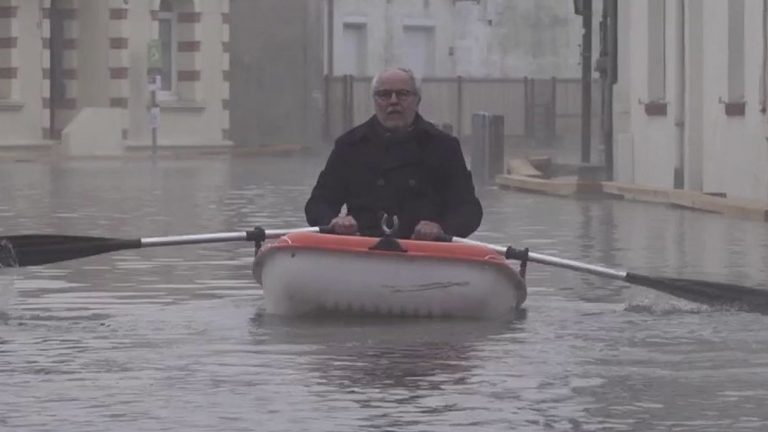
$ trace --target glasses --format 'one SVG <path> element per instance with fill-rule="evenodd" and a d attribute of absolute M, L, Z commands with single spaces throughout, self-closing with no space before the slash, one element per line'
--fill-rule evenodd
<path fill-rule="evenodd" d="M 391 100 L 393 94 L 398 100 L 402 100 L 410 97 L 416 94 L 414 91 L 402 89 L 398 90 L 381 89 L 373 92 L 374 97 L 382 101 L 386 101 Z"/>

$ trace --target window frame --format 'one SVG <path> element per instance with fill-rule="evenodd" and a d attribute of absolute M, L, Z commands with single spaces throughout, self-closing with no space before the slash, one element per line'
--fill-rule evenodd
<path fill-rule="evenodd" d="M 178 69 L 176 52 L 178 41 L 178 13 L 173 6 L 175 6 L 173 0 L 167 0 L 172 7 L 172 11 L 163 10 L 162 5 L 158 13 L 158 38 L 162 47 L 163 43 L 161 36 L 160 26 L 162 21 L 168 21 L 170 26 L 170 53 L 162 52 L 163 57 L 170 54 L 170 70 L 168 75 L 170 76 L 170 85 L 168 89 L 163 89 L 166 83 L 161 83 L 162 85 L 157 94 L 158 99 L 163 100 L 178 100 L 178 90 L 177 73 Z"/>

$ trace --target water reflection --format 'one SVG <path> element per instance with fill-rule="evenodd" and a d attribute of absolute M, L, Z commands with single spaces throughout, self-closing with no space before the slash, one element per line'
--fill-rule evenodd
<path fill-rule="evenodd" d="M 484 368 L 483 350 L 500 337 L 514 350 L 514 337 L 525 332 L 526 310 L 520 310 L 516 315 L 498 321 L 405 320 L 350 318 L 319 318 L 283 319 L 259 314 L 252 318 L 251 337 L 256 346 L 284 347 L 281 352 L 292 352 L 289 346 L 301 347 L 302 368 L 312 395 L 332 412 L 338 413 L 339 407 L 346 407 L 348 414 L 356 418 L 357 430 L 429 430 L 437 424 L 435 420 L 451 415 L 470 415 L 474 410 L 459 402 L 464 397 L 456 390 L 470 388 L 482 373 L 478 369 Z M 489 424 L 481 419 L 477 426 Z"/>
<path fill-rule="evenodd" d="M 310 353 L 313 360 L 310 369 L 317 378 L 317 383 L 348 391 L 367 391 L 371 389 L 407 389 L 438 390 L 447 384 L 458 384 L 467 380 L 467 374 L 473 369 L 473 358 L 476 348 L 495 336 L 506 336 L 523 331 L 527 312 L 523 308 L 504 320 L 477 321 L 463 320 L 406 320 L 350 318 L 324 318 L 282 319 L 259 314 L 252 319 L 254 344 L 309 345 L 314 347 Z"/>
<path fill-rule="evenodd" d="M 13 268 L 18 266 L 18 262 L 12 246 L 10 242 L 0 236 L 0 269 L 9 268 Z"/>

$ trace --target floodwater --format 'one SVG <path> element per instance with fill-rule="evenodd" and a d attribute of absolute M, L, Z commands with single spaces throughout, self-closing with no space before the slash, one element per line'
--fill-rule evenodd
<path fill-rule="evenodd" d="M 524 313 L 501 322 L 305 320 L 283 321 L 261 315 L 262 294 L 249 275 L 253 250 L 247 242 L 166 247 L 121 252 L 26 269 L 0 269 L 0 430 L 15 431 L 511 431 L 768 431 L 768 316 L 692 304 L 643 288 L 562 269 L 529 264 L 529 292 Z M 214 158 L 197 160 L 125 161 L 20 162 L 0 164 L 0 234 L 50 233 L 132 238 L 245 230 L 258 225 L 268 229 L 303 227 L 303 204 L 322 161 L 315 159 L 265 158 L 241 159 Z M 657 205 L 606 200 L 576 200 L 489 189 L 481 192 L 487 216 L 473 239 L 530 248 L 535 252 L 654 275 L 703 278 L 765 287 L 768 276 L 768 227 L 763 224 Z"/>

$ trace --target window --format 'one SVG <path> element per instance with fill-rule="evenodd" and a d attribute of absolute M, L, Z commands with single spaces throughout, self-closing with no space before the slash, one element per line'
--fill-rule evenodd
<path fill-rule="evenodd" d="M 666 52 L 665 48 L 666 34 L 666 0 L 648 0 L 648 57 L 647 61 L 648 69 L 648 102 L 666 102 Z"/>
<path fill-rule="evenodd" d="M 404 56 L 405 64 L 419 77 L 435 75 L 435 31 L 434 26 L 428 25 L 406 25 L 403 27 L 404 37 Z"/>
<path fill-rule="evenodd" d="M 341 57 L 342 61 L 340 72 L 344 74 L 350 74 L 358 76 L 364 76 L 368 74 L 367 35 L 367 24 L 363 21 L 348 21 L 343 23 L 342 34 L 342 41 L 343 41 Z"/>
<path fill-rule="evenodd" d="M 743 102 L 745 99 L 745 36 L 744 30 L 745 18 L 745 4 L 744 0 L 728 0 L 728 7 L 728 98 L 727 102 L 734 103 Z"/>
<path fill-rule="evenodd" d="M 158 27 L 162 56 L 162 67 L 160 72 L 161 80 L 161 90 L 159 96 L 166 98 L 172 98 L 176 90 L 176 64 L 175 60 L 176 54 L 176 34 L 177 20 L 172 0 L 162 0 L 160 4 L 160 9 L 158 15 Z"/>

